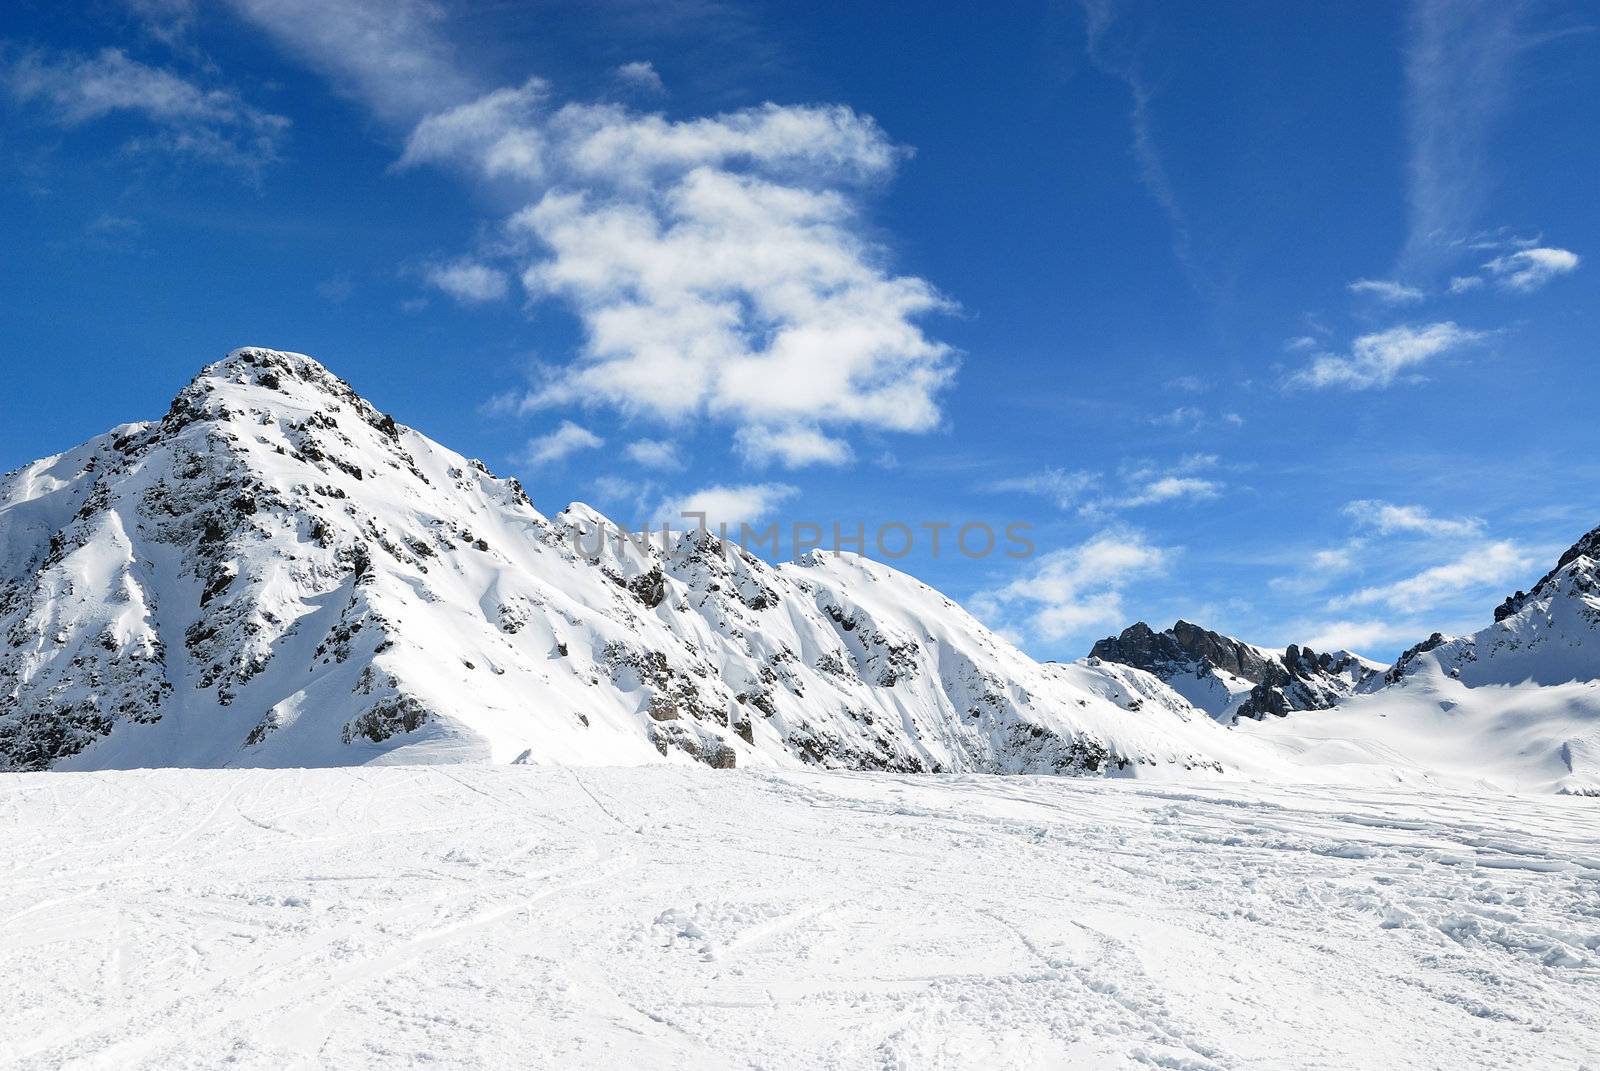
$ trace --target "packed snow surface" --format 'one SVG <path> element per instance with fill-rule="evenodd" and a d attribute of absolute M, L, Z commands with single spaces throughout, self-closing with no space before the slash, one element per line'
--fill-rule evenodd
<path fill-rule="evenodd" d="M 788 1067 L 1584 1067 L 1600 1047 L 1600 852 L 1594 799 L 1267 785 L 659 766 L 607 768 L 470 765 L 9 774 L 0 783 L 0 1063 L 30 1068 L 385 1066 Z"/>

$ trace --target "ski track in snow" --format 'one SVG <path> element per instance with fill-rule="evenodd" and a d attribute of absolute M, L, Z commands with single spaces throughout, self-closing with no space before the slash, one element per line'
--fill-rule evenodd
<path fill-rule="evenodd" d="M 1201 786 L 1032 778 L 707 770 L 458 766 L 3 775 L 0 779 L 0 1063 L 24 1068 L 477 1066 L 910 1067 L 1593 1067 L 1600 1046 L 1600 860 L 1595 801 L 1231 784 Z"/>

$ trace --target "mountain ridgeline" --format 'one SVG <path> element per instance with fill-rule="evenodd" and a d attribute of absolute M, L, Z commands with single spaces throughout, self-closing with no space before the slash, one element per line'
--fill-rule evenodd
<path fill-rule="evenodd" d="M 1137 622 L 1118 635 L 1099 640 L 1091 650 L 1091 658 L 1128 665 L 1151 673 L 1178 690 L 1195 705 L 1221 719 L 1280 717 L 1296 711 L 1327 709 L 1379 679 L 1386 668 L 1347 651 L 1317 653 L 1307 647 L 1290 644 L 1283 652 L 1271 652 L 1179 619 L 1173 627 L 1157 634 L 1145 622 Z"/>
<path fill-rule="evenodd" d="M 546 518 L 515 480 L 502 479 L 379 412 L 312 358 L 246 348 L 207 368 L 179 393 L 161 421 L 126 425 L 0 481 L 0 769 L 474 761 L 607 764 L 676 761 L 713 765 L 803 765 L 908 771 L 1090 772 L 1160 765 L 1220 767 L 1206 722 L 1154 678 L 1125 667 L 1037 664 L 931 588 L 863 557 L 817 553 L 776 567 L 698 530 L 678 534 L 671 546 L 596 538 L 605 518 L 580 503 Z"/>
<path fill-rule="evenodd" d="M 581 502 L 546 517 L 518 484 L 396 422 L 309 356 L 248 347 L 202 370 L 158 421 L 129 424 L 0 478 L 0 770 L 491 762 L 577 764 L 688 763 L 931 772 L 1292 776 L 1309 748 L 1277 742 L 1269 726 L 1366 711 L 1403 699 L 1414 707 L 1442 688 L 1492 722 L 1488 685 L 1561 685 L 1600 678 L 1600 529 L 1583 537 L 1533 589 L 1508 598 L 1485 631 L 1455 639 L 1434 635 L 1388 668 L 1347 652 L 1269 651 L 1182 621 L 1159 633 L 1138 622 L 1073 664 L 1037 663 L 934 589 L 860 555 L 816 552 L 776 566 L 700 530 L 677 533 L 664 543 L 600 537 L 618 529 Z M 1551 724 L 1577 726 L 1540 737 L 1539 785 L 1585 790 L 1594 720 L 1589 698 L 1549 689 Z"/>

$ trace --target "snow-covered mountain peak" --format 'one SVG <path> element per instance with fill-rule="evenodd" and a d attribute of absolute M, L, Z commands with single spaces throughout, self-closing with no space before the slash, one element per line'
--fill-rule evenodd
<path fill-rule="evenodd" d="M 280 408 L 296 407 L 311 410 L 332 406 L 346 407 L 386 432 L 393 427 L 393 420 L 388 420 L 347 382 L 314 358 L 305 354 L 254 347 L 241 347 L 201 369 L 179 393 L 179 398 L 196 398 L 211 395 Z"/>
<path fill-rule="evenodd" d="M 1493 613 L 1497 622 L 1517 614 L 1531 601 L 1563 596 L 1585 596 L 1600 588 L 1600 526 L 1584 535 L 1560 556 L 1555 567 L 1535 584 L 1531 592 L 1518 591 L 1506 599 Z"/>
<path fill-rule="evenodd" d="M 547 521 L 519 487 L 380 413 L 325 367 L 306 356 L 250 347 L 204 369 L 158 423 L 130 425 L 4 477 L 0 489 L 0 763 L 10 768 L 342 764 L 391 761 L 690 762 L 904 769 L 1067 772 L 1158 767 L 1220 768 L 1240 747 L 1150 675 L 1120 668 L 1039 666 L 934 590 L 884 565 L 849 555 L 820 554 L 778 567 L 700 530 L 630 539 L 581 502 Z"/>
<path fill-rule="evenodd" d="M 1518 590 L 1494 610 L 1494 623 L 1470 635 L 1452 638 L 1437 633 L 1404 653 L 1389 676 L 1395 682 L 1409 675 L 1436 670 L 1470 686 L 1532 684 L 1549 685 L 1600 678 L 1600 527 L 1585 534 L 1558 558 L 1557 564 L 1526 592 Z"/>

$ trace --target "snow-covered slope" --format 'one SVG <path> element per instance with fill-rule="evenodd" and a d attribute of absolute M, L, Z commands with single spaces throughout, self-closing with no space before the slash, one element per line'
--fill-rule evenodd
<path fill-rule="evenodd" d="M 1241 784 L 1172 786 L 1138 781 L 652 768 L 433 767 L 307 770 L 163 771 L 0 775 L 0 1064 L 26 1071 L 62 1068 L 575 1068 L 816 1069 L 833 1068 L 1424 1069 L 1593 1067 L 1600 1040 L 1594 801 Z"/>
<path fill-rule="evenodd" d="M 1154 674 L 1198 708 L 1224 723 L 1270 715 L 1283 716 L 1293 711 L 1327 709 L 1359 691 L 1375 686 L 1386 667 L 1344 650 L 1321 654 L 1294 644 L 1278 653 L 1180 620 L 1172 628 L 1157 633 L 1141 620 L 1117 635 L 1096 642 L 1090 657 L 1133 666 Z"/>
<path fill-rule="evenodd" d="M 1493 624 L 1468 636 L 1450 639 L 1438 634 L 1404 653 L 1389 676 L 1394 681 L 1436 668 L 1467 686 L 1533 684 L 1551 685 L 1600 678 L 1600 527 L 1581 537 L 1529 592 L 1518 591 L 1495 609 Z"/>
<path fill-rule="evenodd" d="M 777 568 L 695 531 L 644 544 L 595 538 L 602 517 L 578 504 L 550 520 L 535 510 L 521 488 L 382 415 L 313 359 L 249 348 L 203 370 L 158 423 L 127 425 L 0 482 L 0 767 L 313 766 L 399 761 L 606 763 L 812 764 L 863 769 L 1076 772 L 1173 766 L 1217 771 L 1249 743 L 1235 740 L 1150 675 L 1115 665 L 1038 665 L 938 593 L 900 573 L 857 556 L 819 554 Z"/>
<path fill-rule="evenodd" d="M 1467 686 L 1434 669 L 1407 675 L 1401 682 L 1345 700 L 1330 710 L 1299 712 L 1284 718 L 1239 723 L 1234 732 L 1282 751 L 1283 764 L 1305 781 L 1426 786 L 1482 791 L 1600 795 L 1600 680 L 1545 686 L 1531 684 Z"/>
<path fill-rule="evenodd" d="M 1365 779 L 1378 770 L 1402 780 L 1414 780 L 1418 772 L 1436 782 L 1524 792 L 1564 792 L 1600 796 L 1600 528 L 1583 536 L 1529 592 L 1517 592 L 1495 610 L 1494 623 L 1475 633 L 1454 639 L 1437 634 L 1405 652 L 1376 688 L 1338 703 L 1336 709 L 1292 716 L 1282 723 L 1244 726 L 1256 741 L 1285 748 L 1286 756 L 1302 767 L 1319 767 L 1329 775 Z"/>

